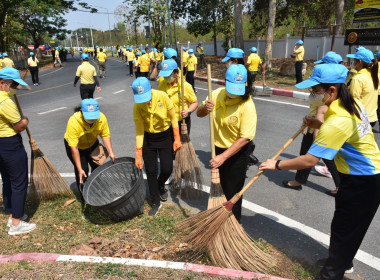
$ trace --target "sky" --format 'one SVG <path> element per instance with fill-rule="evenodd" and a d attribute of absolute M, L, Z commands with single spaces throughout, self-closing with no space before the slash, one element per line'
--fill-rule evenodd
<path fill-rule="evenodd" d="M 74 11 L 76 12 L 71 11 L 64 16 L 67 21 L 66 29 L 73 30 L 80 28 L 92 28 L 104 31 L 109 29 L 108 20 L 109 15 L 109 22 L 112 29 L 117 20 L 115 16 L 111 14 L 94 14 L 86 12 Z M 87 2 L 88 4 L 95 7 L 100 12 L 106 13 L 108 8 L 108 13 L 113 13 L 117 6 L 123 4 L 123 0 L 106 0 L 108 1 L 100 0 L 92 0 Z M 83 8 L 79 6 L 76 7 L 83 10 Z"/>

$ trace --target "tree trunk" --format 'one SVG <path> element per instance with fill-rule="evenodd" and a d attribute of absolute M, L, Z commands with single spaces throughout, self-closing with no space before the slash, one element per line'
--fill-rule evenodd
<path fill-rule="evenodd" d="M 213 12 L 213 32 L 214 48 L 214 55 L 217 56 L 217 33 L 216 26 L 217 28 L 216 24 L 217 26 L 216 20 L 215 9 Z"/>
<path fill-rule="evenodd" d="M 271 62 L 272 58 L 272 50 L 274 33 L 274 29 L 276 12 L 276 0 L 269 0 L 268 27 L 267 35 L 266 37 L 265 58 L 265 67 L 267 68 L 271 68 L 272 66 Z"/>
<path fill-rule="evenodd" d="M 337 27 L 336 28 L 336 35 L 341 35 L 343 31 L 343 27 L 344 11 L 344 0 L 335 0 L 335 15 Z"/>
<path fill-rule="evenodd" d="M 235 47 L 244 50 L 244 46 L 243 29 L 242 9 L 242 0 L 234 0 L 234 10 L 235 30 Z"/>

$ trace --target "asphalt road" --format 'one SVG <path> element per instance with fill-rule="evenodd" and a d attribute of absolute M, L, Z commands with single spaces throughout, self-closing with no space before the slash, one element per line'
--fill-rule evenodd
<path fill-rule="evenodd" d="M 333 180 L 318 175 L 313 171 L 302 191 L 294 191 L 280 187 L 282 180 L 294 179 L 295 171 L 266 171 L 245 195 L 242 224 L 247 232 L 254 238 L 263 238 L 291 256 L 312 264 L 319 258 L 327 257 L 328 238 L 334 207 L 334 198 L 326 195 L 324 191 L 334 189 Z M 74 89 L 73 84 L 76 68 L 81 63 L 77 55 L 74 59 L 69 58 L 62 68 L 52 68 L 40 72 L 41 85 L 37 87 L 32 84 L 29 75 L 26 80 L 32 89 L 18 90 L 19 99 L 25 115 L 30 119 L 30 130 L 40 148 L 70 184 L 74 185 L 73 168 L 66 155 L 63 142 L 67 121 L 72 114 L 74 107 L 80 104 L 79 86 Z M 102 91 L 94 94 L 99 101 L 101 110 L 108 118 L 114 150 L 117 156 L 134 156 L 135 146 L 135 134 L 132 111 L 134 102 L 131 87 L 133 79 L 128 74 L 128 69 L 124 63 L 114 58 L 110 58 L 107 63 L 107 78 L 100 80 Z M 258 125 L 255 139 L 256 147 L 255 154 L 260 162 L 273 156 L 300 126 L 302 117 L 308 113 L 307 102 L 286 97 L 259 95 L 254 100 L 258 116 Z M 359 261 L 354 262 L 355 272 L 347 276 L 357 279 L 380 279 L 380 258 L 379 243 L 380 217 L 378 213 L 373 221 L 360 249 L 364 251 Z M 191 140 L 201 163 L 205 185 L 210 186 L 210 168 L 208 162 L 210 158 L 210 149 L 208 127 L 208 119 L 199 119 L 193 113 L 192 120 Z M 197 210 L 204 210 L 207 206 L 207 195 L 200 201 L 185 201 L 172 194 L 171 200 L 182 207 L 192 207 Z M 299 153 L 301 138 L 299 138 L 281 155 L 280 159 L 294 158 Z M 198 100 L 203 101 L 207 95 L 207 84 L 196 82 Z M 257 166 L 249 167 L 248 178 L 252 178 L 257 172 Z M 25 147 L 29 146 L 26 133 L 23 133 Z M 380 133 L 375 133 L 377 142 L 380 142 Z M 152 87 L 157 89 L 157 83 L 152 81 Z"/>

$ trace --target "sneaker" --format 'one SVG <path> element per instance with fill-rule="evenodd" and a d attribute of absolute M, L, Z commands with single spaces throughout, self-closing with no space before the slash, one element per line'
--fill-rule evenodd
<path fill-rule="evenodd" d="M 165 189 L 161 190 L 160 191 L 160 199 L 162 202 L 166 202 L 168 198 L 168 191 Z"/>
<path fill-rule="evenodd" d="M 171 174 L 170 177 L 166 180 L 165 185 L 167 185 L 171 184 L 171 183 L 173 180 L 173 178 Z"/>
<path fill-rule="evenodd" d="M 327 165 L 321 166 L 322 165 L 317 165 L 313 168 L 315 168 L 316 172 L 320 174 L 329 178 L 332 178 L 332 176 L 327 167 L 325 166 Z"/>
<path fill-rule="evenodd" d="M 8 228 L 11 227 L 12 223 L 12 218 L 9 217 L 7 225 Z M 22 218 L 21 217 L 21 221 L 26 221 L 28 219 L 28 215 L 24 214 Z"/>
<path fill-rule="evenodd" d="M 327 262 L 327 258 L 323 258 L 318 260 L 317 260 L 316 264 L 322 268 L 326 263 Z M 353 273 L 354 271 L 353 265 L 352 267 L 346 269 L 345 272 L 345 273 L 350 274 L 348 273 Z"/>
<path fill-rule="evenodd" d="M 162 204 L 152 204 L 152 206 L 148 213 L 148 215 L 152 217 L 156 216 L 159 210 L 162 206 Z"/>
<path fill-rule="evenodd" d="M 20 221 L 20 223 L 16 226 L 11 225 L 9 230 L 8 233 L 10 235 L 17 235 L 27 233 L 32 231 L 36 228 L 36 224 L 24 222 L 25 221 Z"/>

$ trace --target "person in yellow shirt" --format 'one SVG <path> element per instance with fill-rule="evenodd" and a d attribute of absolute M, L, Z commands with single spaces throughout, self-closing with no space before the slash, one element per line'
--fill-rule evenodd
<path fill-rule="evenodd" d="M 253 86 L 260 66 L 263 75 L 265 75 L 265 67 L 262 63 L 262 59 L 258 56 L 256 47 L 253 47 L 250 49 L 251 53 L 249 57 L 248 57 L 246 65 L 248 66 L 248 72 L 247 85 L 250 89 Z"/>
<path fill-rule="evenodd" d="M 160 70 L 160 67 L 163 60 L 163 54 L 160 48 L 158 48 L 155 54 L 156 65 L 157 65 L 158 70 Z"/>
<path fill-rule="evenodd" d="M 295 65 L 296 79 L 296 83 L 298 83 L 302 82 L 303 78 L 302 75 L 302 71 L 304 55 L 305 51 L 303 46 L 304 42 L 302 40 L 298 40 L 300 41 L 297 41 L 293 50 L 293 52 L 295 55 Z"/>
<path fill-rule="evenodd" d="M 182 58 L 183 68 L 183 75 L 187 76 L 186 75 L 187 71 L 187 67 L 186 66 L 189 55 L 188 51 L 186 47 L 183 47 L 183 54 Z"/>
<path fill-rule="evenodd" d="M 12 59 L 9 58 L 7 53 L 5 52 L 1 55 L 3 56 L 2 67 L 13 67 L 14 69 L 15 65 Z"/>
<path fill-rule="evenodd" d="M 378 87 L 378 100 L 377 115 L 379 123 L 379 133 L 380 131 L 380 87 Z M 376 57 L 377 65 L 379 63 L 380 55 L 380 51 L 378 51 L 376 55 Z M 378 76 L 379 82 L 380 80 L 380 68 L 378 65 Z"/>
<path fill-rule="evenodd" d="M 74 48 L 72 47 L 71 46 L 70 51 L 72 58 L 74 57 Z"/>
<path fill-rule="evenodd" d="M 38 64 L 39 62 L 34 53 L 35 52 L 30 52 L 30 56 L 27 61 L 30 73 L 31 73 L 32 81 L 35 86 L 37 86 L 39 85 L 38 68 Z"/>
<path fill-rule="evenodd" d="M 244 65 L 238 64 L 234 64 L 227 69 L 226 76 L 226 87 L 217 89 L 212 92 L 212 100 L 206 99 L 198 109 L 197 114 L 198 117 L 205 117 L 213 110 L 213 119 L 214 127 L 216 156 L 210 160 L 210 164 L 213 169 L 219 168 L 220 182 L 225 195 L 228 201 L 238 192 L 243 188 L 245 180 L 248 163 L 248 144 L 255 136 L 256 130 L 257 116 L 255 106 L 251 97 L 250 92 L 246 87 L 247 71 Z M 232 210 L 237 220 L 240 221 L 241 217 L 242 198 L 234 206 Z"/>
<path fill-rule="evenodd" d="M 27 128 L 29 121 L 26 116 L 21 116 L 16 106 L 11 97 L 15 92 L 19 84 L 24 86 L 28 86 L 20 77 L 19 72 L 15 69 L 10 67 L 6 67 L 0 70 L 0 164 L 0 169 L 3 185 L 3 199 L 5 211 L 9 216 L 7 226 L 9 235 L 16 235 L 30 232 L 36 228 L 35 224 L 25 222 L 28 217 L 24 212 L 24 208 L 27 195 L 28 183 L 28 157 L 24 147 L 22 137 L 20 133 Z"/>
<path fill-rule="evenodd" d="M 59 62 L 61 68 L 62 66 L 62 65 L 60 57 L 60 52 L 59 48 L 57 48 L 54 54 L 55 55 L 55 59 L 53 65 L 54 68 L 56 63 L 57 65 Z"/>
<path fill-rule="evenodd" d="M 150 60 L 149 74 L 148 75 L 150 76 L 156 64 L 155 55 L 155 50 L 153 47 L 149 52 L 149 48 L 145 48 L 146 52 L 147 53 Z"/>
<path fill-rule="evenodd" d="M 163 77 L 164 79 L 159 85 L 158 90 L 166 92 L 173 103 L 179 124 L 179 127 L 182 122 L 182 119 L 184 119 L 187 126 L 188 133 L 190 136 L 191 121 L 190 114 L 195 111 L 198 106 L 198 101 L 194 91 L 192 87 L 188 82 L 184 81 L 184 108 L 182 108 L 182 103 L 181 84 L 178 67 L 177 63 L 173 59 L 169 59 L 162 62 L 162 69 L 159 74 L 159 77 Z"/>
<path fill-rule="evenodd" d="M 147 51 L 143 49 L 142 54 L 138 59 L 138 64 L 140 68 L 140 77 L 148 77 L 150 64 L 149 54 L 145 52 Z M 148 50 L 150 49 L 148 48 L 147 48 Z"/>
<path fill-rule="evenodd" d="M 96 83 L 97 91 L 100 92 L 101 90 L 95 67 L 89 63 L 89 55 L 87 54 L 82 54 L 81 56 L 82 64 L 77 68 L 76 75 L 74 82 L 74 86 L 75 88 L 77 83 L 80 79 L 81 86 L 80 84 L 80 92 L 81 98 L 82 100 L 90 98 L 93 98 L 93 96 L 95 89 L 95 85 Z"/>
<path fill-rule="evenodd" d="M 98 54 L 97 53 L 97 58 L 99 65 L 99 78 L 105 78 L 106 72 L 106 67 L 107 55 L 104 53 L 102 48 L 100 48 L 100 50 Z"/>
<path fill-rule="evenodd" d="M 165 182 L 169 177 L 173 169 L 173 152 L 178 150 L 182 147 L 178 123 L 173 104 L 168 95 L 164 92 L 152 89 L 149 80 L 144 77 L 138 77 L 132 84 L 135 103 L 133 111 L 133 115 L 136 131 L 136 153 L 135 164 L 137 168 L 142 169 L 144 161 L 151 202 L 151 208 L 149 211 L 149 216 L 155 216 L 161 207 L 160 201 L 166 201 L 168 196 L 165 186 Z M 158 157 L 160 160 L 160 174 L 158 174 Z M 174 135 L 174 143 L 173 140 L 173 133 Z"/>
<path fill-rule="evenodd" d="M 141 76 L 140 70 L 139 59 L 141 55 L 141 53 L 137 51 L 135 54 L 136 56 L 134 61 L 136 62 L 134 64 L 135 78 L 137 78 Z"/>
<path fill-rule="evenodd" d="M 2 69 L 3 65 L 2 66 L 3 58 L 3 57 L 1 53 L 0 54 L 0 71 Z"/>
<path fill-rule="evenodd" d="M 194 54 L 194 50 L 193 49 L 189 49 L 188 52 L 189 55 L 187 59 L 186 66 L 187 71 L 186 74 L 186 81 L 192 86 L 194 91 L 196 92 L 194 84 L 194 82 L 197 72 L 197 65 L 198 63 L 197 58 Z"/>
<path fill-rule="evenodd" d="M 75 113 L 69 118 L 64 138 L 64 143 L 67 156 L 74 167 L 76 182 L 82 202 L 84 202 L 80 187 L 88 176 L 89 172 L 89 165 L 92 173 L 98 166 L 91 158 L 91 154 L 95 148 L 99 146 L 98 136 L 100 136 L 111 160 L 114 161 L 117 157 L 114 153 L 112 146 L 111 137 L 107 119 L 105 115 L 100 112 L 98 100 L 93 99 L 85 99 L 81 101 L 81 106 L 77 108 Z"/>
<path fill-rule="evenodd" d="M 199 54 L 199 69 L 202 69 L 206 67 L 204 51 L 204 49 L 201 44 L 202 43 L 199 43 L 196 49 L 196 50 Z"/>
<path fill-rule="evenodd" d="M 131 48 L 128 48 L 130 49 L 126 51 L 126 59 L 128 63 L 129 67 L 129 73 L 132 78 L 133 76 L 133 71 L 135 60 L 135 54 L 133 53 Z"/>
<path fill-rule="evenodd" d="M 371 126 L 373 127 L 377 120 L 378 89 L 379 87 L 378 64 L 372 52 L 362 46 L 355 54 L 347 54 L 347 57 L 354 59 L 354 66 L 357 73 L 353 76 L 351 80 L 349 89 L 353 97 L 358 98 L 364 106 L 367 112 Z"/>

